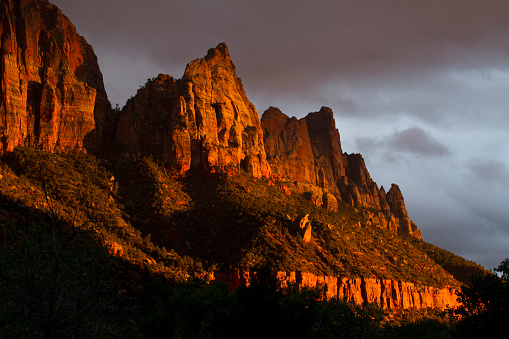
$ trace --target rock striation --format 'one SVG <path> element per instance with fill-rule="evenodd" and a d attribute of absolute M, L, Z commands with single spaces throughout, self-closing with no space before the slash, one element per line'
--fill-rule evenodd
<path fill-rule="evenodd" d="M 130 99 L 122 110 L 117 127 L 116 140 L 128 152 L 150 154 L 169 164 L 176 166 L 184 173 L 192 167 L 212 169 L 231 166 L 244 169 L 256 177 L 269 176 L 270 168 L 266 159 L 263 141 L 263 133 L 258 113 L 246 96 L 241 79 L 236 76 L 235 67 L 231 60 L 226 44 L 222 43 L 210 50 L 204 58 L 195 60 L 188 64 L 182 79 L 177 80 L 168 75 L 161 75 L 151 80 Z"/>
<path fill-rule="evenodd" d="M 459 305 L 455 289 L 449 287 L 437 288 L 439 287 L 419 286 L 411 283 L 371 278 L 354 278 L 322 276 L 304 272 L 289 272 L 281 271 L 273 274 L 280 287 L 284 287 L 292 283 L 297 284 L 300 288 L 309 287 L 326 286 L 326 295 L 328 299 L 335 298 L 352 302 L 358 305 L 366 305 L 370 303 L 378 303 L 382 308 L 391 310 L 402 309 L 441 309 L 454 308 Z M 233 289 L 244 285 L 249 285 L 250 279 L 249 273 L 224 273 L 216 272 L 212 279 L 216 281 L 229 283 Z"/>
<path fill-rule="evenodd" d="M 318 112 L 311 113 L 302 119 L 290 118 L 278 109 L 270 106 L 264 113 L 261 119 L 262 127 L 264 131 L 264 140 L 267 159 L 275 176 L 282 180 L 290 181 L 293 185 L 293 190 L 308 197 L 315 204 L 332 209 L 337 209 L 337 200 L 342 201 L 362 209 L 365 216 L 371 224 L 378 225 L 403 235 L 409 235 L 422 239 L 421 233 L 409 218 L 402 195 L 397 185 L 393 185 L 387 194 L 382 186 L 379 190 L 377 185 L 371 178 L 361 154 L 347 154 L 342 152 L 339 133 L 336 128 L 332 110 L 323 106 Z"/>
<path fill-rule="evenodd" d="M 36 146 L 51 151 L 88 146 L 92 147 L 97 146 L 102 137 L 110 109 L 96 57 L 91 46 L 77 32 L 73 25 L 56 6 L 50 4 L 45 0 L 38 1 L 22 0 L 7 0 L 0 4 L 0 30 L 1 34 L 0 61 L 0 150 L 9 151 L 20 145 Z"/>

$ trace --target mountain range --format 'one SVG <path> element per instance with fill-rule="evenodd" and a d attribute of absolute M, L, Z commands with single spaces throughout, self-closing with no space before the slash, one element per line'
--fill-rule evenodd
<path fill-rule="evenodd" d="M 301 286 L 327 285 L 327 297 L 345 298 L 359 304 L 375 302 L 388 309 L 443 308 L 456 305 L 455 291 L 475 273 L 484 271 L 483 267 L 423 241 L 421 233 L 408 214 L 400 188 L 394 183 L 387 191 L 372 181 L 362 155 L 343 152 L 332 110 L 324 106 L 300 119 L 288 116 L 276 107 L 268 107 L 261 116 L 248 98 L 225 43 L 210 49 L 204 57 L 190 62 L 180 80 L 162 73 L 146 81 L 123 108 L 113 109 L 108 100 L 98 62 L 92 48 L 59 9 L 45 0 L 6 0 L 1 6 L 0 109 L 1 193 L 0 221 L 12 227 L 31 218 L 49 226 L 48 215 L 73 225 L 87 225 L 93 232 L 95 240 L 108 250 L 111 256 L 171 280 L 180 280 L 194 276 L 210 281 L 225 281 L 233 287 L 248 284 L 257 268 L 268 267 L 280 285 L 296 282 Z"/>

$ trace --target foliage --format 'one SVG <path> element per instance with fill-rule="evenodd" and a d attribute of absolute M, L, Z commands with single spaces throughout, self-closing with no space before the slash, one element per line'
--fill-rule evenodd
<path fill-rule="evenodd" d="M 381 314 L 378 309 L 364 309 L 336 300 L 324 300 L 321 288 L 301 289 L 293 285 L 284 290 L 278 290 L 270 282 L 262 280 L 256 281 L 252 286 L 239 288 L 232 292 L 226 284 L 205 284 L 199 280 L 182 284 L 169 286 L 160 281 L 153 282 L 146 290 L 144 296 L 144 317 L 142 323 L 143 332 L 147 337 L 162 338 L 172 337 L 187 338 L 229 338 L 239 336 L 242 332 L 245 337 L 275 337 L 338 338 L 374 338 L 381 332 L 378 323 Z"/>
<path fill-rule="evenodd" d="M 441 321 L 439 319 L 424 319 L 413 321 L 408 321 L 403 324 L 399 325 L 387 326 L 384 330 L 384 337 L 389 338 L 397 338 L 404 339 L 402 338 L 417 339 L 436 339 L 457 338 L 457 332 L 454 323 Z"/>
<path fill-rule="evenodd" d="M 340 202 L 338 212 L 327 211 L 294 194 L 288 196 L 279 187 L 283 184 L 254 178 L 243 172 L 223 173 L 190 172 L 183 177 L 150 158 L 111 158 L 108 162 L 83 153 L 52 154 L 29 148 L 18 148 L 12 153 L 5 155 L 3 159 L 16 173 L 27 179 L 30 185 L 40 192 L 46 187 L 63 215 L 72 215 L 78 206 L 78 222 L 88 221 L 104 241 L 121 245 L 126 258 L 154 272 L 164 272 L 178 280 L 216 268 L 227 270 L 234 268 L 248 270 L 256 266 L 267 265 L 275 270 L 304 271 L 324 275 L 370 277 L 399 280 L 432 286 L 457 285 L 455 281 L 445 274 L 440 266 L 423 254 L 423 250 L 387 230 L 370 226 L 358 211 Z M 303 212 L 309 213 L 313 229 L 312 242 L 306 245 L 291 229 L 292 220 Z M 22 199 L 29 200 L 34 196 L 27 194 Z"/>
<path fill-rule="evenodd" d="M 476 263 L 465 259 L 449 251 L 440 248 L 424 241 L 409 237 L 406 240 L 416 248 L 422 251 L 439 265 L 452 275 L 453 275 L 455 279 L 466 285 L 470 285 L 472 277 L 476 275 L 483 274 L 487 272 L 483 267 Z"/>
<path fill-rule="evenodd" d="M 117 294 L 118 284 L 110 278 L 118 275 L 119 266 L 107 256 L 105 249 L 96 242 L 90 232 L 72 227 L 61 220 L 19 207 L 2 197 L 0 215 L 10 215 L 9 221 L 2 225 L 0 248 L 0 294 L 2 298 L 0 305 L 0 337 L 87 337 L 122 336 L 130 331 L 118 312 L 124 303 Z M 31 215 L 30 219 L 25 219 L 24 215 Z"/>
<path fill-rule="evenodd" d="M 321 275 L 391 279 L 430 286 L 459 285 L 442 267 L 466 267 L 468 272 L 480 268 L 430 244 L 400 237 L 387 230 L 371 225 L 357 209 L 340 202 L 337 212 L 327 211 L 294 194 L 287 196 L 282 183 L 256 178 L 231 168 L 223 172 L 191 171 L 184 176 L 149 157 L 99 159 L 80 152 L 54 154 L 31 148 L 17 148 L 14 152 L 3 154 L 0 164 L 0 221 L 8 223 L 0 231 L 0 290 L 13 292 L 0 306 L 0 319 L 6 331 L 23 336 L 33 336 L 39 332 L 47 309 L 71 315 L 55 325 L 55 334 L 79 336 L 122 336 L 129 328 L 135 335 L 138 328 L 147 336 L 204 337 L 219 337 L 251 329 L 255 335 L 326 337 L 418 336 L 419 332 L 435 330 L 438 337 L 453 334 L 456 327 L 433 318 L 379 328 L 380 310 L 364 309 L 335 300 L 324 301 L 322 289 L 299 289 L 292 285 L 282 291 L 260 274 L 251 287 L 242 287 L 233 292 L 226 286 L 192 278 L 216 271 L 251 271 L 264 266 L 269 271 L 302 271 Z M 292 228 L 292 221 L 302 213 L 309 214 L 312 227 L 312 241 L 306 244 Z M 61 296 L 59 305 L 50 306 L 56 295 Z M 55 259 L 55 243 L 63 255 Z M 140 328 L 133 326 L 141 318 Z"/>
<path fill-rule="evenodd" d="M 18 148 L 13 153 L 4 155 L 3 160 L 22 179 L 40 195 L 26 194 L 21 198 L 25 203 L 41 205 L 43 186 L 47 189 L 62 217 L 70 221 L 76 211 L 78 222 L 88 222 L 104 241 L 119 244 L 123 250 L 123 257 L 153 272 L 163 272 L 178 280 L 218 268 L 224 270 L 234 268 L 249 270 L 256 266 L 267 265 L 275 270 L 302 271 L 323 275 L 369 277 L 398 280 L 433 286 L 458 285 L 436 262 L 423 255 L 423 250 L 387 230 L 370 226 L 359 211 L 340 202 L 338 213 L 319 208 L 295 194 L 289 196 L 279 187 L 283 184 L 254 178 L 241 171 L 212 173 L 192 172 L 183 177 L 150 158 L 111 158 L 107 161 L 82 153 L 53 154 L 30 148 Z M 292 220 L 302 213 L 309 213 L 312 226 L 312 241 L 307 245 L 291 228 Z"/>
<path fill-rule="evenodd" d="M 14 152 L 5 154 L 1 160 L 11 168 L 4 169 L 11 180 L 10 184 L 0 180 L 0 191 L 8 197 L 40 211 L 47 211 L 45 191 L 50 199 L 59 218 L 69 223 L 87 223 L 88 227 L 95 231 L 100 241 L 106 244 L 117 244 L 122 250 L 124 258 L 151 272 L 162 272 L 177 281 L 197 272 L 203 272 L 201 265 L 189 257 L 179 255 L 172 249 L 166 250 L 154 244 L 148 233 L 143 234 L 141 230 L 132 226 L 132 219 L 125 212 L 121 203 L 123 188 L 119 188 L 119 181 L 106 167 L 114 167 L 104 160 L 100 160 L 90 155 L 78 152 L 55 154 L 32 148 L 17 147 Z M 139 204 L 140 210 L 145 210 L 144 206 Z M 8 173 L 12 169 L 15 175 Z M 15 191 L 9 188 L 16 187 Z"/>
<path fill-rule="evenodd" d="M 462 305 L 450 313 L 459 319 L 458 330 L 461 336 L 465 338 L 498 338 L 505 337 L 509 330 L 509 259 L 505 259 L 495 270 L 501 274 L 501 276 L 489 273 L 473 277 L 471 286 L 463 286 L 458 294 L 458 299 Z"/>

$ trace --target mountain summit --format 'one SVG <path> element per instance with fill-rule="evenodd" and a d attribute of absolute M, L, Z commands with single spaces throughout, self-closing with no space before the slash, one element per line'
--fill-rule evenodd
<path fill-rule="evenodd" d="M 241 81 L 236 75 L 226 44 L 222 43 L 215 48 L 209 50 L 205 58 L 192 61 L 187 66 L 182 79 L 177 80 L 170 76 L 161 74 L 147 82 L 127 103 L 120 114 L 116 135 L 116 140 L 127 153 L 139 152 L 152 155 L 161 160 L 178 168 L 183 173 L 193 167 L 215 170 L 232 166 L 243 169 L 256 177 L 266 177 L 270 175 L 270 169 L 266 159 L 263 141 L 263 134 L 258 113 L 253 104 L 248 100 Z"/>
<path fill-rule="evenodd" d="M 204 58 L 195 60 L 188 64 L 182 79 L 177 80 L 170 76 L 162 74 L 148 81 L 126 105 L 120 114 L 116 131 L 116 139 L 123 152 L 129 154 L 140 153 L 153 156 L 184 173 L 193 167 L 216 171 L 229 167 L 240 168 L 257 177 L 270 177 L 285 181 L 292 191 L 307 197 L 317 205 L 333 210 L 337 209 L 338 200 L 362 209 L 362 213 L 372 224 L 400 234 L 422 238 L 420 232 L 408 216 L 398 185 L 393 185 L 387 195 L 371 178 L 361 155 L 343 153 L 332 110 L 324 107 L 300 120 L 288 117 L 277 108 L 271 107 L 265 111 L 261 119 L 252 103 L 248 100 L 241 81 L 237 76 L 226 43 L 221 43 L 215 48 L 210 49 Z"/>

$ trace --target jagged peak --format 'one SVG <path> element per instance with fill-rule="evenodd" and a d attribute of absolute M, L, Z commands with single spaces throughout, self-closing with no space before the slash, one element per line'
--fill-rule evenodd
<path fill-rule="evenodd" d="M 276 107 L 271 106 L 267 109 L 266 109 L 262 115 L 261 120 L 275 120 L 273 119 L 280 120 L 285 120 L 285 121 L 289 119 L 289 117 L 278 108 Z"/>
<path fill-rule="evenodd" d="M 192 77 L 197 74 L 203 72 L 202 67 L 206 65 L 210 69 L 213 74 L 217 74 L 217 72 L 222 72 L 226 71 L 226 73 L 234 76 L 240 87 L 242 87 L 241 79 L 236 76 L 235 66 L 231 59 L 228 49 L 227 45 L 223 42 L 218 45 L 214 48 L 210 48 L 204 58 L 194 60 L 187 65 L 184 75 L 182 79 L 187 80 L 187 78 Z"/>
<path fill-rule="evenodd" d="M 322 106 L 318 112 L 309 113 L 305 118 L 312 129 L 318 131 L 332 131 L 336 130 L 335 122 L 332 109 L 328 107 Z"/>
<path fill-rule="evenodd" d="M 403 197 L 400 189 L 398 185 L 393 183 L 392 183 L 390 188 L 387 194 L 391 196 L 392 197 L 397 198 L 395 197 L 402 199 Z"/>
<path fill-rule="evenodd" d="M 270 106 L 262 115 L 261 120 L 262 126 L 264 126 L 265 131 L 271 133 L 280 133 L 284 129 L 288 122 L 290 118 L 285 114 L 277 107 Z"/>
<path fill-rule="evenodd" d="M 210 48 L 207 53 L 207 54 L 204 58 L 205 61 L 224 60 L 225 62 L 229 62 L 233 65 L 226 43 L 223 42 L 219 44 L 214 48 Z"/>

